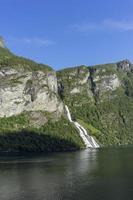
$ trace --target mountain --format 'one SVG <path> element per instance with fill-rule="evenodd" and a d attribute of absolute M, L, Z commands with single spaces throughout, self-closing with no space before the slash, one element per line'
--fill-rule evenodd
<path fill-rule="evenodd" d="M 52 113 L 53 112 L 57 113 L 61 113 L 63 109 L 63 104 L 58 98 L 57 81 L 56 77 L 56 73 L 49 67 L 45 65 L 38 64 L 32 61 L 26 59 L 10 55 L 12 56 L 0 56 L 0 104 L 1 106 L 0 117 L 8 117 L 19 114 L 25 111 L 36 111 L 40 110 L 46 112 Z"/>
<path fill-rule="evenodd" d="M 28 59 L 14 55 L 9 49 L 7 49 L 1 38 L 0 41 L 0 151 L 65 151 L 83 148 L 84 144 L 73 123 L 68 120 L 65 109 L 65 104 L 69 107 L 73 120 L 78 122 L 88 131 L 89 135 L 93 136 L 100 145 L 108 146 L 109 145 L 122 145 L 133 144 L 133 122 L 133 66 L 128 59 L 117 63 L 95 66 L 79 66 L 77 67 L 64 69 L 56 72 L 49 66 L 37 63 Z"/>
<path fill-rule="evenodd" d="M 56 72 L 52 68 L 46 65 L 40 64 L 25 58 L 19 57 L 15 55 L 6 48 L 0 47 L 0 151 L 5 151 L 63 151 L 67 150 L 78 149 L 84 146 L 82 141 L 77 133 L 77 131 L 71 123 L 67 119 L 64 113 L 64 108 L 63 103 L 58 93 L 58 90 Z"/>
<path fill-rule="evenodd" d="M 80 66 L 78 67 L 65 69 L 57 72 L 58 82 L 60 95 L 65 103 L 69 106 L 70 110 L 73 115 L 73 118 L 80 122 L 91 134 L 95 136 L 102 145 L 122 145 L 133 144 L 133 86 L 133 66 L 128 59 L 120 62 L 112 64 L 100 65 L 91 67 L 85 66 Z"/>

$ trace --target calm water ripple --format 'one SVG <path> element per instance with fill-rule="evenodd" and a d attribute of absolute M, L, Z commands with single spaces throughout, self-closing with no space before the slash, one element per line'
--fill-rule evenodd
<path fill-rule="evenodd" d="M 88 150 L 76 152 L 48 154 L 34 155 L 4 156 L 0 156 L 0 200 L 90 200 L 133 200 L 133 148 L 106 148 L 108 149 Z"/>

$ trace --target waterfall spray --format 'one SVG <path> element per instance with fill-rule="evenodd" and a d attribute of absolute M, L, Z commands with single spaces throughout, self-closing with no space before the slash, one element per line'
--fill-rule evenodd
<path fill-rule="evenodd" d="M 98 148 L 100 147 L 93 137 L 88 135 L 88 134 L 85 128 L 81 126 L 78 122 L 72 120 L 71 115 L 69 109 L 67 105 L 65 105 L 66 113 L 68 118 L 71 123 L 73 123 L 78 130 L 79 134 L 83 141 L 87 149 L 88 148 Z"/>

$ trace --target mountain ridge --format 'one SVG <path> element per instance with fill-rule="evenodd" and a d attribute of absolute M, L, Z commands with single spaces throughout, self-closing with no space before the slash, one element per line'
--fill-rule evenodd
<path fill-rule="evenodd" d="M 81 120 L 88 127 L 89 131 L 97 130 L 98 136 L 95 132 L 94 134 L 101 143 L 105 145 L 123 145 L 127 144 L 132 143 L 132 135 L 133 125 L 132 121 L 133 117 L 132 113 L 133 99 L 133 95 L 132 91 L 133 87 L 133 66 L 128 59 L 120 62 L 112 64 L 102 65 L 90 67 L 83 66 L 76 68 L 68 69 L 57 72 L 58 82 L 62 86 L 63 90 L 60 89 L 62 98 L 64 99 L 64 101 L 69 107 L 75 118 Z"/>
<path fill-rule="evenodd" d="M 46 65 L 40 64 L 25 58 L 16 56 L 6 48 L 0 47 L 0 120 L 0 135 L 1 139 L 0 148 L 2 151 L 3 149 L 20 151 L 24 150 L 29 151 L 60 151 L 74 149 L 79 149 L 84 147 L 84 145 L 77 133 L 77 131 L 73 125 L 68 121 L 64 107 L 66 105 L 68 106 L 71 112 L 73 120 L 75 120 L 83 126 L 100 144 L 105 146 L 112 145 L 124 145 L 133 144 L 133 134 L 132 136 L 133 125 L 132 121 L 133 117 L 132 110 L 133 112 L 133 65 L 128 59 L 115 63 L 92 66 L 85 66 L 83 65 L 71 68 L 63 69 L 56 72 L 50 67 Z M 40 147 L 36 141 L 29 142 L 34 139 L 32 137 L 38 138 L 38 133 L 40 136 L 39 141 L 42 143 Z M 27 138 L 29 135 L 29 140 L 25 143 L 26 138 L 21 135 L 25 134 Z M 17 139 L 17 144 L 12 143 L 12 138 Z M 55 143 L 55 148 L 52 147 Z"/>

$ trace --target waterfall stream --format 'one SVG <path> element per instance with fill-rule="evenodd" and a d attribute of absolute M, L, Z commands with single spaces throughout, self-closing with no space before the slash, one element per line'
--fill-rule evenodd
<path fill-rule="evenodd" d="M 83 141 L 87 149 L 88 148 L 98 148 L 100 147 L 92 136 L 89 136 L 85 128 L 82 126 L 77 122 L 72 120 L 71 115 L 69 109 L 67 105 L 65 105 L 66 113 L 68 118 L 71 123 L 73 123 L 78 130 L 79 134 Z"/>

